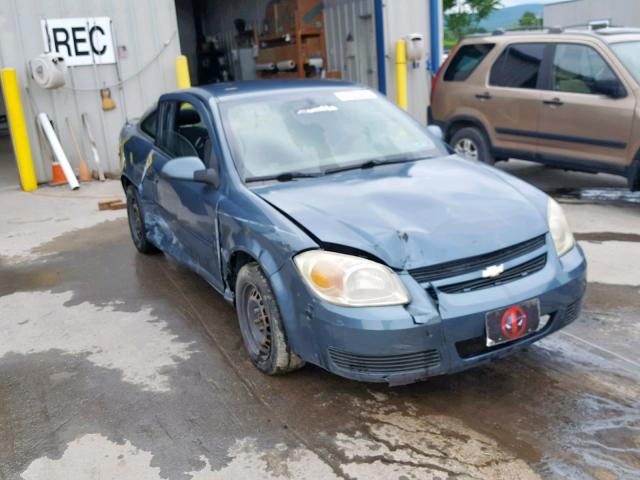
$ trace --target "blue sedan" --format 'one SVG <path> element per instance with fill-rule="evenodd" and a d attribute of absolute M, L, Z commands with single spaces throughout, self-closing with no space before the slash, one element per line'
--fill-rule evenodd
<path fill-rule="evenodd" d="M 541 191 L 499 170 L 455 156 L 436 134 L 418 123 L 376 92 L 346 82 L 269 81 L 211 85 L 167 94 L 138 121 L 126 124 L 121 133 L 120 153 L 132 240 L 140 253 L 164 252 L 193 269 L 235 307 L 244 344 L 254 366 L 268 374 L 281 374 L 311 363 L 351 379 L 399 385 L 475 366 L 510 353 L 560 329 L 578 318 L 586 286 L 586 261 L 575 241 L 560 206 Z"/>

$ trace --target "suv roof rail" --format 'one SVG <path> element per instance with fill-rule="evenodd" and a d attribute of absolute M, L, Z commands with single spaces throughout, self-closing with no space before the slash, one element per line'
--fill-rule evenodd
<path fill-rule="evenodd" d="M 626 27 L 605 27 L 607 28 L 596 29 L 592 31 L 597 34 L 606 36 L 610 35 L 627 34 L 640 34 L 640 28 Z"/>
<path fill-rule="evenodd" d="M 511 34 L 526 34 L 530 33 L 549 34 L 555 34 L 568 33 L 588 35 L 609 36 L 625 34 L 640 34 L 640 28 L 617 26 L 612 25 L 607 27 L 599 28 L 592 28 L 594 25 L 586 24 L 577 24 L 566 26 L 546 26 L 531 28 L 522 27 L 508 28 L 501 28 L 497 29 L 492 32 L 480 32 L 467 35 L 463 38 L 483 38 L 491 36 L 499 36 Z"/>

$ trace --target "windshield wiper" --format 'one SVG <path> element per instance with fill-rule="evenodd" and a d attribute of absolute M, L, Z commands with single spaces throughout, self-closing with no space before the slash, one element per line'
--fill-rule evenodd
<path fill-rule="evenodd" d="M 323 174 L 331 174 L 346 171 L 360 169 L 366 169 L 381 165 L 385 165 L 405 163 L 422 160 L 434 158 L 433 156 L 421 156 L 419 157 L 384 158 L 371 159 L 357 164 L 345 165 L 343 166 L 330 168 L 323 171 Z"/>
<path fill-rule="evenodd" d="M 307 178 L 318 177 L 324 173 L 314 172 L 311 173 L 307 172 L 285 172 L 276 175 L 249 177 L 245 179 L 246 183 L 252 182 L 267 181 L 272 181 L 285 182 L 301 178 Z"/>

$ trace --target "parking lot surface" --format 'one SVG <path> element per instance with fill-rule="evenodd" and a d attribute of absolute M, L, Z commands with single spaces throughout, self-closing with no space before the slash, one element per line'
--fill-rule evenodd
<path fill-rule="evenodd" d="M 582 317 L 567 329 L 507 358 L 473 370 L 400 388 L 351 382 L 312 366 L 283 377 L 266 377 L 247 361 L 233 309 L 198 276 L 163 255 L 138 255 L 131 242 L 124 211 L 97 211 L 98 200 L 122 195 L 118 181 L 88 184 L 77 192 L 45 187 L 30 195 L 16 190 L 1 191 L 0 234 L 0 479 L 273 479 L 296 478 L 302 479 L 587 478 L 640 478 L 640 194 L 628 194 L 622 180 L 610 176 L 567 173 L 519 161 L 499 166 L 552 193 L 562 204 L 589 261 L 589 289 Z"/>

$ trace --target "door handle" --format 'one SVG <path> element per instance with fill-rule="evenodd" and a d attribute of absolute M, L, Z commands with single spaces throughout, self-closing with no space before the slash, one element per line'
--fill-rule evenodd
<path fill-rule="evenodd" d="M 559 98 L 556 97 L 556 98 L 549 100 L 543 100 L 543 103 L 546 105 L 556 106 L 560 106 L 564 105 L 564 101 L 563 103 Z"/>
<path fill-rule="evenodd" d="M 482 94 L 476 94 L 475 97 L 482 100 L 488 100 L 492 98 L 491 94 L 490 94 L 487 92 L 486 92 Z"/>

